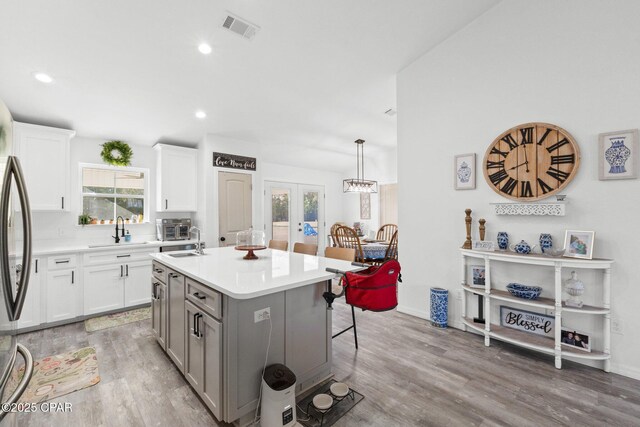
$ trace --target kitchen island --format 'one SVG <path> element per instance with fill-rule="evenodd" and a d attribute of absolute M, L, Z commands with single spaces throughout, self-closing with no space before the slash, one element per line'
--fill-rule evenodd
<path fill-rule="evenodd" d="M 359 269 L 344 261 L 269 249 L 258 252 L 259 260 L 243 260 L 244 253 L 229 247 L 207 249 L 202 256 L 189 251 L 153 254 L 152 287 L 153 328 L 158 342 L 218 420 L 245 426 L 251 421 L 258 402 L 262 371 L 267 355 L 267 364 L 283 363 L 297 375 L 296 394 L 302 393 L 331 376 L 332 352 L 331 338 L 332 317 L 322 296 L 335 274 L 327 272 L 327 268 L 349 271 Z"/>

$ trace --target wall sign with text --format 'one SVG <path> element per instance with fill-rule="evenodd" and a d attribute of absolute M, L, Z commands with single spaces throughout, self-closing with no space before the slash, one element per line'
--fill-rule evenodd
<path fill-rule="evenodd" d="M 256 171 L 256 158 L 240 156 L 231 154 L 213 152 L 213 167 L 222 167 L 226 168 L 247 170 L 252 171 Z"/>
<path fill-rule="evenodd" d="M 555 317 L 547 315 L 514 308 L 505 306 L 500 306 L 500 324 L 502 326 L 534 334 L 554 338 Z"/>

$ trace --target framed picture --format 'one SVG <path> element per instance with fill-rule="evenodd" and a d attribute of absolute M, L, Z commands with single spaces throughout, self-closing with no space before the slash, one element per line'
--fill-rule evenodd
<path fill-rule="evenodd" d="M 533 334 L 551 338 L 554 338 L 555 317 L 543 314 L 514 308 L 506 306 L 500 306 L 500 325 L 509 328 Z"/>
<path fill-rule="evenodd" d="M 476 154 L 474 153 L 458 155 L 454 156 L 454 188 L 457 190 L 467 190 L 476 188 Z"/>
<path fill-rule="evenodd" d="M 485 288 L 485 265 L 471 265 L 472 276 L 472 280 L 469 286 L 473 288 Z"/>
<path fill-rule="evenodd" d="M 599 135 L 599 180 L 636 179 L 638 175 L 638 159 L 640 155 L 638 148 L 638 129 L 632 129 L 623 131 L 604 133 Z"/>
<path fill-rule="evenodd" d="M 564 256 L 577 258 L 592 259 L 595 231 L 586 231 L 566 230 L 565 235 L 564 247 L 565 251 Z"/>
<path fill-rule="evenodd" d="M 474 240 L 472 243 L 472 249 L 480 251 L 491 252 L 495 251 L 494 241 L 480 241 Z"/>
<path fill-rule="evenodd" d="M 591 339 L 589 335 L 563 326 L 561 329 L 561 345 L 572 348 L 587 352 L 591 352 Z"/>
<path fill-rule="evenodd" d="M 371 208 L 370 193 L 360 193 L 360 218 L 363 219 L 371 219 Z"/>

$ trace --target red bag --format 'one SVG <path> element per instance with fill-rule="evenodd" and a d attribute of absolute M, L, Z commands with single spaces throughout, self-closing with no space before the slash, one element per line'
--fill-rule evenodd
<path fill-rule="evenodd" d="M 364 310 L 377 311 L 384 311 L 391 310 L 397 306 L 397 284 L 399 280 L 401 267 L 397 260 L 389 260 L 378 266 L 369 267 L 367 270 L 359 272 L 346 272 L 344 280 L 346 303 Z"/>

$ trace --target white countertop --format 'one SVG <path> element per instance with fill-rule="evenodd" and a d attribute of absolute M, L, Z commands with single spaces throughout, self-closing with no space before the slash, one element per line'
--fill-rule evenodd
<path fill-rule="evenodd" d="M 33 245 L 32 256 L 36 257 L 39 256 L 56 255 L 72 253 L 79 253 L 118 250 L 132 250 L 148 248 L 157 248 L 161 246 L 168 246 L 189 244 L 196 243 L 198 240 L 183 240 L 179 241 L 140 241 L 127 243 L 123 241 L 118 244 L 107 244 L 96 247 L 90 247 L 90 245 L 77 243 L 73 243 L 61 241 L 53 241 L 45 243 L 36 241 Z M 16 245 L 17 249 L 21 249 L 21 242 Z"/>
<path fill-rule="evenodd" d="M 205 249 L 205 255 L 176 258 L 167 253 L 153 253 L 151 257 L 172 269 L 235 299 L 249 299 L 332 279 L 335 275 L 325 270 L 329 267 L 343 271 L 352 271 L 361 269 L 346 261 L 269 249 L 254 252 L 260 258 L 256 260 L 244 260 L 245 251 L 238 251 L 231 247 Z"/>

